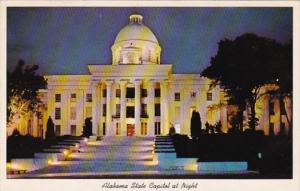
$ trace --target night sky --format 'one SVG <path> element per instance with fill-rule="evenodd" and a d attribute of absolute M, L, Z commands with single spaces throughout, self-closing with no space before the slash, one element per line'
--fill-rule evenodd
<path fill-rule="evenodd" d="M 225 38 L 233 39 L 242 34 L 249 32 L 275 39 L 283 43 L 292 38 L 292 8 L 8 8 L 7 19 L 7 53 L 8 69 L 12 70 L 19 59 L 23 59 L 29 64 L 36 64 L 40 66 L 39 73 L 44 74 L 88 74 L 87 64 L 111 64 L 111 47 L 118 32 L 129 23 L 129 15 L 133 13 L 143 14 L 143 23 L 149 27 L 155 34 L 162 48 L 161 59 L 161 64 L 173 64 L 173 73 L 199 73 L 209 65 L 211 57 L 216 54 L 219 41 Z"/>

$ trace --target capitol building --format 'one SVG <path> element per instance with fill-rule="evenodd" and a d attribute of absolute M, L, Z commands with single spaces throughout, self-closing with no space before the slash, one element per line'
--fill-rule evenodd
<path fill-rule="evenodd" d="M 100 136 L 151 136 L 168 134 L 171 126 L 175 127 L 176 133 L 190 135 L 190 127 L 192 111 L 199 111 L 203 130 L 206 122 L 213 125 L 220 121 L 222 127 L 222 131 L 227 132 L 230 127 L 229 117 L 234 108 L 227 105 L 225 94 L 219 86 L 211 87 L 211 81 L 197 74 L 174 74 L 172 70 L 172 64 L 161 64 L 161 47 L 154 33 L 145 25 L 141 15 L 134 14 L 129 17 L 129 24 L 120 30 L 111 48 L 112 54 L 112 63 L 107 65 L 87 65 L 90 74 L 82 75 L 45 75 L 48 85 L 46 90 L 41 91 L 40 95 L 45 107 L 42 111 L 42 116 L 33 118 L 30 122 L 26 121 L 20 131 L 36 136 L 43 136 L 46 130 L 47 119 L 50 115 L 55 125 L 55 131 L 57 135 L 81 135 L 86 118 L 92 118 L 93 133 Z M 257 104 L 257 113 L 259 120 L 258 129 L 264 130 L 265 134 L 269 134 L 270 125 L 277 134 L 282 124 L 287 126 L 286 122 L 280 112 L 280 104 L 278 100 L 271 101 L 267 98 L 262 98 Z M 244 115 L 247 117 L 247 110 Z"/>

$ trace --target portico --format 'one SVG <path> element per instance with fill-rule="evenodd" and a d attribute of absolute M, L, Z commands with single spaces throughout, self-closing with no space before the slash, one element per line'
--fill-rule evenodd
<path fill-rule="evenodd" d="M 137 78 L 131 77 L 121 76 L 119 72 L 110 75 L 115 77 L 113 78 L 105 78 L 105 73 L 100 72 L 104 70 L 103 67 L 107 70 L 107 66 L 89 65 L 89 68 L 94 76 L 93 77 L 93 95 L 95 95 L 93 101 L 93 132 L 98 132 L 102 135 L 113 136 L 127 136 L 128 134 L 136 136 L 154 136 L 154 123 L 158 121 L 161 125 L 161 133 L 168 132 L 168 116 L 165 112 L 161 112 L 161 116 L 155 117 L 155 104 L 160 104 L 160 111 L 167 111 L 168 109 L 168 104 L 162 104 L 160 103 L 168 102 L 166 82 L 168 78 L 168 70 L 171 70 L 171 65 L 161 67 L 161 70 L 165 71 L 160 77 L 152 76 L 147 72 Z M 151 71 L 148 66 L 135 66 L 137 71 L 142 67 L 146 71 Z M 155 97 L 155 89 L 159 89 L 161 93 L 160 97 Z M 104 106 L 106 111 L 101 111 Z M 102 93 L 106 91 L 106 96 Z M 129 130 L 128 125 L 131 125 Z"/>

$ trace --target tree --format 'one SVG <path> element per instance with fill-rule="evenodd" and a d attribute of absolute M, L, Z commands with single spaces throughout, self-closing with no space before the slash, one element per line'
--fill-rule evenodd
<path fill-rule="evenodd" d="M 12 130 L 15 129 L 20 119 L 25 117 L 31 113 L 35 113 L 40 103 L 41 103 L 37 95 L 38 94 L 38 90 L 46 88 L 46 82 L 43 76 L 36 74 L 38 67 L 37 65 L 27 66 L 24 69 L 25 64 L 24 60 L 19 60 L 18 64 L 13 72 L 7 72 L 7 128 Z"/>
<path fill-rule="evenodd" d="M 46 134 L 45 136 L 46 140 L 54 139 L 55 137 L 54 124 L 52 119 L 50 115 L 47 122 L 47 127 Z"/>
<path fill-rule="evenodd" d="M 282 46 L 281 49 L 281 54 L 276 55 L 276 59 L 278 64 L 272 66 L 271 70 L 274 71 L 273 82 L 273 83 L 277 85 L 278 88 L 274 90 L 268 92 L 268 94 L 272 97 L 270 98 L 275 98 L 279 99 L 280 103 L 281 111 L 283 111 L 284 112 L 280 115 L 285 115 L 287 122 L 289 126 L 289 135 L 291 135 L 292 131 L 292 123 L 291 125 L 292 117 L 292 112 L 289 118 L 288 113 L 285 106 L 288 101 L 292 100 L 293 94 L 292 95 L 293 87 L 293 61 L 292 63 L 293 55 L 293 51 L 293 46 L 292 41 L 290 41 Z"/>
<path fill-rule="evenodd" d="M 85 119 L 85 124 L 83 128 L 83 135 L 84 137 L 88 137 L 92 135 L 93 135 L 92 130 L 92 121 L 91 123 L 92 118 L 90 117 L 89 117 Z"/>
<path fill-rule="evenodd" d="M 200 136 L 201 132 L 201 120 L 199 112 L 198 112 L 194 110 L 192 113 L 191 122 L 191 127 L 190 125 L 191 130 L 191 134 L 192 138 L 195 138 Z"/>
<path fill-rule="evenodd" d="M 228 102 L 238 105 L 239 125 L 240 127 L 243 123 L 243 112 L 248 105 L 250 109 L 249 121 L 248 122 L 251 129 L 254 130 L 257 124 L 255 105 L 260 96 L 260 91 L 262 87 L 274 81 L 275 73 L 269 69 L 278 64 L 278 60 L 276 60 L 276 55 L 280 55 L 282 45 L 274 40 L 263 37 L 260 37 L 254 34 L 245 34 L 233 40 L 226 39 L 219 42 L 219 45 L 217 55 L 211 59 L 210 66 L 204 70 L 200 75 L 213 79 L 213 85 L 220 84 L 225 90 L 229 99 Z"/>
<path fill-rule="evenodd" d="M 170 122 L 169 135 L 170 136 L 172 136 L 176 134 L 176 131 L 173 124 L 171 123 Z"/>

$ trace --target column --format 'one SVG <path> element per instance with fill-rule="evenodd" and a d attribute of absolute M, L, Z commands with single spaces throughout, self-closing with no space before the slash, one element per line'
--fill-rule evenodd
<path fill-rule="evenodd" d="M 263 126 L 262 130 L 264 130 L 265 134 L 265 135 L 269 135 L 270 133 L 269 129 L 270 123 L 269 105 L 269 99 L 270 99 L 268 95 L 266 95 L 263 97 L 263 101 L 264 103 L 262 116 L 263 118 Z"/>
<path fill-rule="evenodd" d="M 127 129 L 126 128 L 126 83 L 128 82 L 124 81 L 120 81 L 120 91 L 121 95 L 120 100 L 120 120 L 121 134 L 122 136 L 126 136 Z"/>
<path fill-rule="evenodd" d="M 98 107 L 98 115 L 99 117 L 98 122 L 99 120 L 98 127 L 98 132 L 96 132 L 100 135 L 103 135 L 103 125 L 102 125 L 105 120 L 103 122 L 103 100 L 102 102 L 103 98 L 102 92 L 103 90 L 103 85 L 100 81 L 98 88 L 98 95 L 99 95 L 97 100 L 99 104 Z"/>
<path fill-rule="evenodd" d="M 162 134 L 164 135 L 168 134 L 169 130 L 169 120 L 168 97 L 168 83 L 167 81 L 163 81 L 160 83 L 161 99 L 161 124 Z"/>
<path fill-rule="evenodd" d="M 112 81 L 106 81 L 106 93 L 107 91 L 106 96 L 106 131 L 108 136 L 113 136 L 114 134 L 114 133 L 111 127 L 112 127 L 112 122 L 111 105 L 111 100 L 112 94 L 111 96 L 112 85 Z"/>
<path fill-rule="evenodd" d="M 38 131 L 39 133 L 38 127 L 39 129 L 38 123 L 38 119 L 36 114 L 37 113 L 33 114 L 32 125 L 32 132 L 34 137 L 38 137 Z"/>
<path fill-rule="evenodd" d="M 226 132 L 228 131 L 227 122 L 227 103 L 224 103 L 221 107 L 220 115 L 220 119 L 222 127 L 221 128 L 222 132 Z M 205 125 L 205 122 L 204 123 Z"/>
<path fill-rule="evenodd" d="M 141 123 L 140 118 L 141 104 L 140 100 L 141 94 L 140 96 L 141 92 L 140 87 L 141 81 L 136 81 L 134 82 L 135 88 L 135 134 L 136 136 L 140 136 L 141 134 Z"/>
<path fill-rule="evenodd" d="M 149 81 L 148 98 L 149 98 L 148 105 L 147 104 L 149 118 L 147 126 L 148 126 L 148 130 L 149 136 L 155 136 L 155 124 L 154 126 L 155 121 L 154 105 L 155 104 L 154 100 L 155 82 L 151 80 Z"/>
<path fill-rule="evenodd" d="M 99 95 L 98 91 L 99 91 L 98 87 L 98 83 L 96 82 L 95 81 L 92 85 L 92 131 L 94 135 L 97 135 L 98 134 L 97 130 L 98 132 L 99 111 L 98 96 L 99 98 L 98 93 Z"/>

